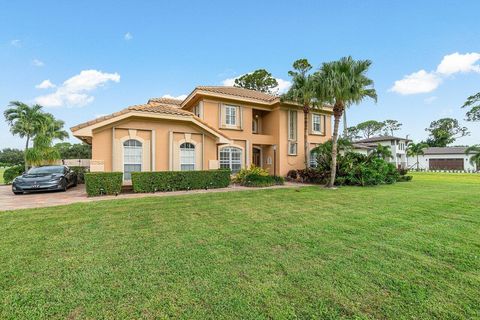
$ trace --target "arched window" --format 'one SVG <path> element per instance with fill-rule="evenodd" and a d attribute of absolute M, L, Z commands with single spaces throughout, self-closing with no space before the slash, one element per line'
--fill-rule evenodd
<path fill-rule="evenodd" d="M 237 173 L 241 168 L 242 150 L 238 148 L 234 147 L 225 147 L 220 150 L 220 168 L 226 168 L 230 169 L 233 173 Z"/>
<path fill-rule="evenodd" d="M 131 180 L 131 172 L 138 172 L 142 171 L 142 143 L 137 140 L 131 139 L 126 141 L 125 141 L 123 145 L 124 149 L 124 180 Z"/>
<path fill-rule="evenodd" d="M 318 153 L 313 150 L 310 152 L 309 165 L 312 169 L 313 168 L 317 167 L 318 163 L 317 159 L 318 155 Z"/>
<path fill-rule="evenodd" d="M 181 171 L 190 171 L 195 170 L 195 147 L 196 146 L 191 143 L 185 142 L 187 143 L 182 143 L 180 146 L 180 165 Z"/>

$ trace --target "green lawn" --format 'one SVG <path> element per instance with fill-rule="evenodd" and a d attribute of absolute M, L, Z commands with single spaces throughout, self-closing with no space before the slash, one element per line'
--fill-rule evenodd
<path fill-rule="evenodd" d="M 443 319 L 480 318 L 480 175 L 454 174 L 419 174 L 409 183 L 367 188 L 347 187 L 336 190 L 327 190 L 316 187 L 163 197 L 98 202 L 50 208 L 0 213 L 0 319 L 66 318 L 73 319 L 114 318 L 254 319 L 317 318 Z"/>

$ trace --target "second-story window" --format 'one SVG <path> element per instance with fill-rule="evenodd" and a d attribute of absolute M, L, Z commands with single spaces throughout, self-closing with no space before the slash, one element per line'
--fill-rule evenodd
<path fill-rule="evenodd" d="M 288 139 L 291 140 L 296 140 L 297 138 L 297 114 L 296 110 L 289 110 L 288 121 Z"/>
<path fill-rule="evenodd" d="M 296 155 L 297 153 L 297 111 L 295 110 L 289 110 L 288 113 L 288 154 L 291 155 Z"/>
<path fill-rule="evenodd" d="M 226 105 L 225 108 L 225 124 L 229 126 L 236 126 L 237 124 L 237 107 L 235 106 Z"/>
<path fill-rule="evenodd" d="M 321 120 L 322 116 L 318 114 L 312 114 L 312 131 L 315 133 L 320 134 L 318 133 L 323 133 L 322 131 L 321 124 Z"/>

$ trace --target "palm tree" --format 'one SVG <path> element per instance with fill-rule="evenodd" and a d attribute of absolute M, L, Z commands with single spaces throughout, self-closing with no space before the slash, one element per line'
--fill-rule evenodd
<path fill-rule="evenodd" d="M 465 152 L 467 155 L 472 154 L 473 154 L 470 158 L 470 162 L 472 165 L 476 165 L 476 169 L 479 170 L 480 170 L 480 144 L 478 145 L 474 145 L 467 148 Z"/>
<path fill-rule="evenodd" d="M 42 106 L 37 104 L 30 106 L 19 101 L 12 101 L 4 112 L 5 118 L 10 127 L 10 130 L 13 135 L 17 135 L 21 138 L 26 138 L 25 149 L 25 169 L 28 169 L 26 158 L 26 154 L 29 147 L 30 139 L 34 137 L 37 133 L 41 124 L 44 120 L 44 114 L 42 111 Z"/>
<path fill-rule="evenodd" d="M 390 147 L 379 144 L 378 144 L 374 151 L 373 150 L 373 154 L 385 160 L 388 160 L 392 158 L 392 154 L 391 149 Z"/>
<path fill-rule="evenodd" d="M 64 140 L 68 138 L 69 136 L 68 132 L 63 129 L 65 123 L 61 120 L 56 119 L 53 115 L 49 113 L 45 113 L 41 123 L 41 129 L 40 131 L 45 135 L 49 137 L 53 140 L 56 139 L 60 140 Z"/>
<path fill-rule="evenodd" d="M 424 155 L 424 149 L 428 147 L 429 146 L 425 143 L 421 142 L 419 143 L 410 143 L 407 147 L 407 155 L 411 157 L 416 157 L 417 163 L 416 161 L 417 168 L 417 172 L 419 169 L 419 155 Z"/>
<path fill-rule="evenodd" d="M 307 59 L 298 59 L 293 64 L 294 71 L 289 71 L 289 74 L 292 78 L 292 85 L 288 91 L 282 96 L 282 100 L 289 101 L 302 105 L 304 116 L 304 162 L 305 168 L 308 168 L 309 163 L 308 132 L 308 115 L 311 109 L 315 108 L 316 88 L 316 83 L 315 78 L 312 74 L 307 74 L 311 69 L 312 67 Z"/>
<path fill-rule="evenodd" d="M 64 121 L 55 119 L 53 115 L 49 113 L 44 113 L 34 140 L 33 148 L 26 151 L 26 159 L 28 163 L 35 166 L 53 163 L 61 157 L 58 149 L 51 146 L 54 139 L 64 140 L 70 135 L 63 129 Z"/>
<path fill-rule="evenodd" d="M 365 75 L 372 62 L 369 60 L 354 60 L 349 56 L 336 61 L 323 64 L 317 75 L 318 80 L 317 97 L 333 105 L 334 123 L 332 153 L 331 173 L 330 180 L 327 186 L 334 187 L 336 172 L 336 165 L 338 152 L 337 148 L 339 124 L 346 107 L 354 104 L 358 104 L 366 98 L 371 98 L 377 101 L 377 95 L 373 85 L 373 81 Z"/>

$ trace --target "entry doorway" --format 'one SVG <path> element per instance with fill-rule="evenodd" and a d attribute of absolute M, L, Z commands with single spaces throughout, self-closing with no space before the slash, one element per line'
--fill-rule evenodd
<path fill-rule="evenodd" d="M 262 167 L 262 151 L 260 147 L 253 147 L 252 156 L 252 164 L 257 167 Z"/>

